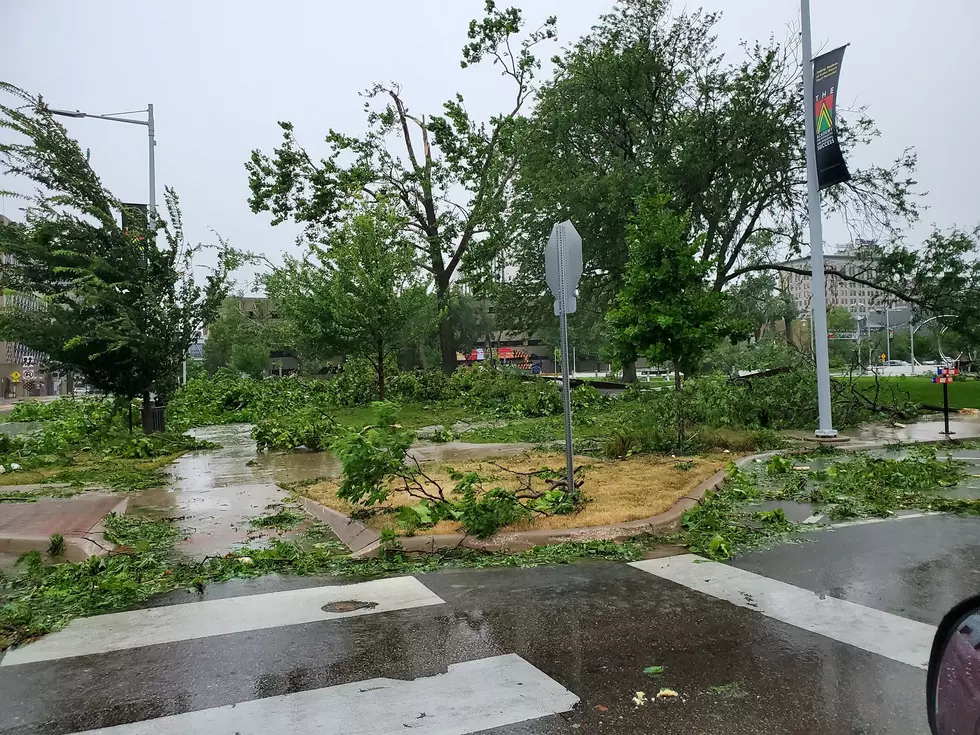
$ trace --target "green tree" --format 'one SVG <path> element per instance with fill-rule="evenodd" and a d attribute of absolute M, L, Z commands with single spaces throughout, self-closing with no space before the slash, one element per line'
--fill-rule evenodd
<path fill-rule="evenodd" d="M 142 395 L 147 406 L 150 392 L 165 396 L 175 389 L 181 363 L 199 325 L 211 319 L 228 292 L 230 272 L 241 263 L 241 256 L 222 242 L 217 249 L 217 265 L 200 285 L 194 281 L 194 258 L 202 248 L 185 242 L 177 196 L 171 189 L 166 191 L 167 218 L 148 223 L 131 211 L 135 223 L 125 232 L 116 220 L 122 205 L 103 185 L 76 141 L 54 120 L 42 101 L 11 85 L 0 82 L 0 90 L 16 99 L 18 106 L 0 105 L 0 128 L 13 134 L 14 141 L 0 144 L 0 164 L 4 173 L 32 181 L 36 188 L 26 199 L 25 223 L 0 228 L 0 252 L 11 257 L 0 273 L 2 287 L 34 297 L 32 309 L 8 308 L 0 311 L 0 335 L 47 354 L 52 361 L 84 375 L 87 381 L 101 390 L 129 399 Z"/>
<path fill-rule="evenodd" d="M 385 399 L 386 365 L 404 348 L 416 346 L 419 335 L 429 330 L 435 318 L 424 282 L 420 280 L 413 262 L 413 245 L 406 233 L 403 218 L 390 206 L 380 201 L 350 212 L 323 236 L 323 244 L 312 244 L 304 260 L 286 258 L 284 265 L 265 277 L 266 290 L 279 306 L 282 318 L 291 321 L 309 353 L 325 359 L 341 355 L 364 358 L 371 363 L 377 374 L 379 399 Z"/>
<path fill-rule="evenodd" d="M 252 195 L 249 202 L 253 212 L 270 211 L 275 225 L 290 219 L 306 225 L 306 233 L 314 242 L 325 227 L 329 228 L 351 203 L 363 197 L 388 197 L 396 201 L 403 218 L 406 239 L 412 244 L 414 261 L 432 278 L 440 312 L 439 333 L 442 369 L 450 373 L 456 366 L 456 343 L 451 309 L 453 276 L 463 268 L 474 276 L 489 266 L 501 246 L 502 221 L 514 168 L 512 155 L 514 122 L 533 92 L 534 75 L 540 64 L 531 51 L 537 43 L 554 37 L 554 17 L 518 41 L 523 21 L 519 9 L 498 10 L 492 0 L 486 0 L 486 18 L 469 23 L 468 44 L 463 48 L 463 68 L 489 57 L 514 84 L 514 104 L 485 123 L 472 119 L 460 94 L 443 105 L 443 114 L 428 118 L 410 113 L 398 85 L 376 85 L 365 93 L 368 129 L 360 138 L 329 130 L 326 157 L 317 162 L 297 141 L 292 123 L 280 122 L 284 142 L 269 156 L 255 149 L 246 165 Z M 379 99 L 387 103 L 372 108 Z"/>
<path fill-rule="evenodd" d="M 792 307 L 792 300 L 788 293 L 780 288 L 779 279 L 772 273 L 755 273 L 746 276 L 730 286 L 727 290 L 728 295 L 727 304 L 733 317 L 748 322 L 757 341 L 762 339 L 764 330 L 776 321 L 785 320 Z"/>
<path fill-rule="evenodd" d="M 652 186 L 670 196 L 673 208 L 687 214 L 691 241 L 698 235 L 699 257 L 712 268 L 711 288 L 720 291 L 746 274 L 768 269 L 801 246 L 807 224 L 802 96 L 796 38 L 789 43 L 746 44 L 742 60 L 718 52 L 716 14 L 673 12 L 669 0 L 623 0 L 587 35 L 558 57 L 554 78 L 541 86 L 538 105 L 521 130 L 513 212 L 511 251 L 523 289 L 523 308 L 515 313 L 530 328 L 549 319 L 540 252 L 552 223 L 570 218 L 584 237 L 584 270 L 578 303 L 599 320 L 621 287 L 628 261 L 627 231 L 637 198 Z M 854 224 L 866 222 L 891 233 L 916 214 L 912 154 L 906 154 L 891 165 L 855 169 L 853 181 L 824 191 L 825 209 L 845 212 Z M 862 109 L 842 120 L 841 140 L 848 153 L 873 139 L 877 130 Z"/>
<path fill-rule="evenodd" d="M 231 368 L 254 378 L 262 377 L 265 373 L 269 362 L 269 347 L 259 342 L 246 341 L 233 344 L 229 363 Z"/>
<path fill-rule="evenodd" d="M 856 320 L 853 314 L 846 307 L 840 306 L 835 306 L 827 309 L 827 327 L 829 332 L 851 332 L 856 331 Z"/>
<path fill-rule="evenodd" d="M 204 366 L 211 375 L 222 367 L 228 366 L 257 378 L 268 370 L 270 355 L 273 350 L 295 352 L 292 346 L 293 339 L 286 325 L 273 314 L 274 305 L 266 299 L 251 299 L 246 313 L 246 299 L 232 296 L 226 299 L 220 309 L 217 317 L 208 327 L 208 335 L 204 345 Z"/>
<path fill-rule="evenodd" d="M 728 322 L 724 294 L 713 289 L 710 281 L 711 265 L 699 257 L 703 237 L 689 238 L 689 221 L 671 210 L 665 196 L 641 197 L 627 233 L 629 255 L 622 285 L 608 318 L 612 330 L 614 347 L 621 361 L 633 361 L 640 355 L 655 363 L 671 363 L 674 369 L 677 399 L 678 444 L 684 441 L 683 413 L 680 405 L 682 393 L 681 373 L 690 374 L 696 371 L 705 353 L 725 337 L 733 334 L 732 325 Z"/>

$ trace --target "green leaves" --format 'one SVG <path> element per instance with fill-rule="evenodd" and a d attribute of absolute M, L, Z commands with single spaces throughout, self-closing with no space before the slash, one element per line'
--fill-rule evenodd
<path fill-rule="evenodd" d="M 179 365 L 200 324 L 210 321 L 228 290 L 228 274 L 242 262 L 242 256 L 221 240 L 216 248 L 217 263 L 202 283 L 195 282 L 193 260 L 202 248 L 185 242 L 177 195 L 167 188 L 165 198 L 167 216 L 148 224 L 146 215 L 127 209 L 128 230 L 117 222 L 122 205 L 102 184 L 75 140 L 71 139 L 39 99 L 1 82 L 0 90 L 27 103 L 16 108 L 0 104 L 0 125 L 28 138 L 24 143 L 0 144 L 0 170 L 27 179 L 33 189 L 23 223 L 0 227 L 0 252 L 11 257 L 0 278 L 3 287 L 29 295 L 30 308 L 9 307 L 0 310 L 0 336 L 46 354 L 53 363 L 83 374 L 91 384 L 105 391 L 129 398 L 151 391 L 167 396 L 175 388 Z"/>
<path fill-rule="evenodd" d="M 417 344 L 431 329 L 435 322 L 434 305 L 417 273 L 413 245 L 405 233 L 405 222 L 391 202 L 381 201 L 348 211 L 342 222 L 324 238 L 321 245 L 312 246 L 303 261 L 287 259 L 283 266 L 265 278 L 267 291 L 277 302 L 282 317 L 291 324 L 308 354 L 324 359 L 347 355 L 369 361 L 376 371 L 379 399 L 385 398 L 386 364 L 403 348 Z"/>

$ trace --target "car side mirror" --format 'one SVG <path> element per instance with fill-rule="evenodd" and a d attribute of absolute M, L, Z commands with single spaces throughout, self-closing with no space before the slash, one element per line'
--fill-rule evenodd
<path fill-rule="evenodd" d="M 980 596 L 961 602 L 947 614 L 939 625 L 932 649 L 927 676 L 927 703 L 929 724 L 934 735 L 980 735 Z"/>

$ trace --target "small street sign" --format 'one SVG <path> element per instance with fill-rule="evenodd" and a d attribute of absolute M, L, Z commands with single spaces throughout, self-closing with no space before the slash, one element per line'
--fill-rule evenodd
<path fill-rule="evenodd" d="M 554 313 L 559 317 L 560 337 L 560 358 L 562 375 L 566 460 L 566 491 L 570 498 L 576 494 L 572 448 L 572 435 L 567 323 L 567 314 L 575 312 L 577 307 L 575 293 L 578 283 L 583 271 L 582 240 L 570 220 L 554 225 L 545 250 L 546 282 L 555 298 Z"/>
<path fill-rule="evenodd" d="M 532 373 L 536 375 L 541 373 L 542 372 L 542 368 L 540 364 L 534 364 L 532 368 Z"/>
<path fill-rule="evenodd" d="M 954 383 L 954 376 L 960 372 L 957 368 L 949 368 L 937 367 L 937 374 L 931 378 L 934 384 L 943 384 L 943 397 L 944 431 L 940 432 L 941 435 L 945 435 L 948 440 L 954 433 L 950 431 L 949 422 L 949 404 L 948 385 Z"/>
<path fill-rule="evenodd" d="M 564 313 L 574 313 L 577 307 L 575 292 L 583 270 L 582 239 L 569 220 L 554 225 L 545 250 L 546 281 L 555 299 L 554 313 L 560 316 L 560 302 L 564 295 Z"/>
<path fill-rule="evenodd" d="M 21 376 L 20 372 L 16 371 L 14 371 L 10 374 L 11 382 L 16 383 L 20 382 Z"/>
<path fill-rule="evenodd" d="M 845 340 L 849 340 L 856 341 L 858 337 L 858 332 L 828 332 L 828 339 Z"/>

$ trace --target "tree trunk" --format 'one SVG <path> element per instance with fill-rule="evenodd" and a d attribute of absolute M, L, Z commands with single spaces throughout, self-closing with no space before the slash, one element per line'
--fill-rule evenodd
<path fill-rule="evenodd" d="M 376 365 L 378 378 L 379 400 L 384 401 L 385 399 L 385 380 L 384 357 L 384 353 L 382 349 L 379 349 L 378 354 L 378 361 Z"/>
<path fill-rule="evenodd" d="M 453 373 L 457 367 L 455 338 L 449 305 L 449 283 L 447 278 L 444 283 L 437 283 L 437 301 L 440 313 L 439 320 L 439 336 L 441 355 L 441 370 L 448 375 Z"/>
<path fill-rule="evenodd" d="M 142 426 L 144 434 L 149 434 L 153 433 L 152 414 L 153 408 L 149 391 L 144 391 L 143 396 L 143 401 L 141 413 L 142 417 Z"/>
<path fill-rule="evenodd" d="M 681 376 L 678 365 L 674 362 L 674 379 L 677 421 L 678 443 L 678 447 L 679 451 L 683 447 L 685 437 L 682 400 L 683 394 Z"/>
<path fill-rule="evenodd" d="M 441 355 L 441 369 L 448 375 L 453 373 L 457 367 L 455 337 L 451 318 L 448 311 L 440 316 L 439 329 L 439 335 Z"/>
<path fill-rule="evenodd" d="M 636 383 L 637 379 L 636 364 L 634 360 L 623 364 L 623 381 L 626 383 Z"/>

